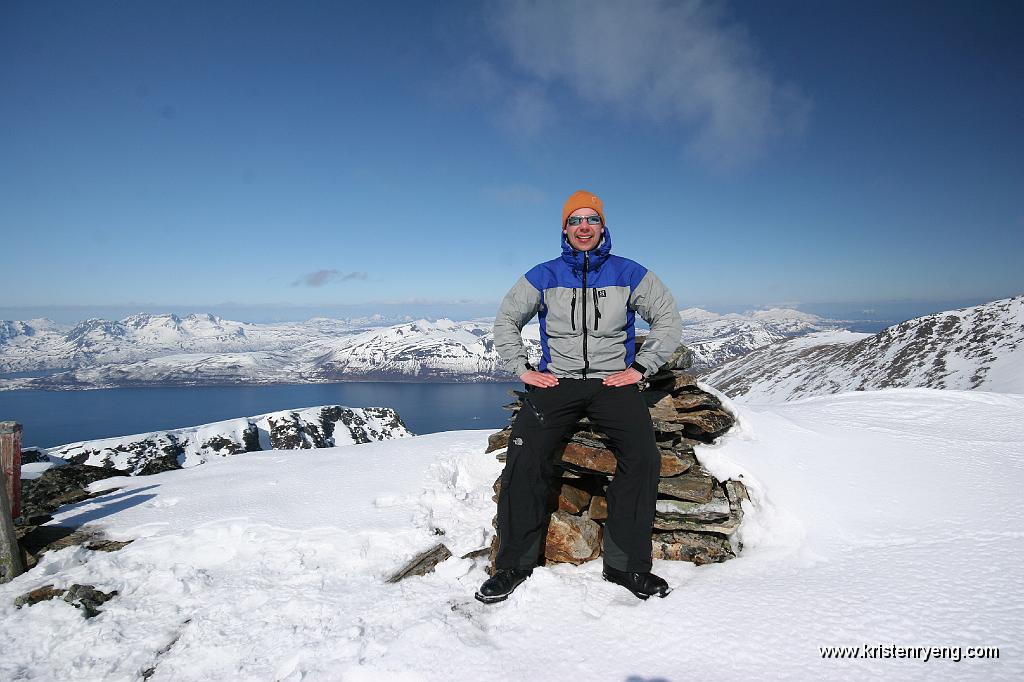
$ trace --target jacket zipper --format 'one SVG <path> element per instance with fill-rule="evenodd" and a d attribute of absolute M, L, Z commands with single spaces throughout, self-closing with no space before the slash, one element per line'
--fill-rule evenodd
<path fill-rule="evenodd" d="M 584 263 L 582 279 L 582 319 L 583 341 L 583 349 L 584 363 L 582 375 L 583 379 L 586 379 L 587 371 L 589 367 L 589 360 L 587 356 L 587 335 L 586 312 L 586 300 L 587 272 L 589 268 L 589 252 L 584 252 Z"/>
<path fill-rule="evenodd" d="M 575 317 L 576 295 L 576 290 L 574 287 L 573 290 L 571 304 L 571 311 L 570 315 L 571 321 L 571 327 L 574 332 L 576 328 L 575 325 Z"/>
<path fill-rule="evenodd" d="M 599 320 L 601 316 L 598 306 L 598 290 L 595 288 L 593 288 L 594 309 L 595 323 L 595 331 L 598 330 Z"/>

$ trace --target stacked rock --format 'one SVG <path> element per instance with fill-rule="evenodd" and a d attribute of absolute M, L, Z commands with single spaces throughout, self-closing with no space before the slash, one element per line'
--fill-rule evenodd
<path fill-rule="evenodd" d="M 652 538 L 652 558 L 690 561 L 698 565 L 732 559 L 741 548 L 733 536 L 743 516 L 741 501 L 749 498 L 744 484 L 737 480 L 718 481 L 698 463 L 694 451 L 695 445 L 712 443 L 736 423 L 732 414 L 725 410 L 718 398 L 700 388 L 695 377 L 676 368 L 687 361 L 684 347 L 650 380 L 642 392 L 650 410 L 662 463 Z M 544 550 L 544 564 L 564 562 L 579 564 L 600 557 L 603 523 L 608 518 L 605 491 L 616 470 L 616 458 L 605 435 L 593 430 L 588 418 L 583 417 L 553 454 L 556 466 L 549 498 L 550 516 Z M 509 391 L 518 399 L 505 407 L 513 412 L 508 426 L 489 437 L 487 453 L 496 452 L 498 460 L 504 462 L 512 422 L 522 403 L 523 391 Z M 490 560 L 493 571 L 498 541 L 496 535 L 491 544 Z M 493 484 L 497 503 L 501 477 Z"/>

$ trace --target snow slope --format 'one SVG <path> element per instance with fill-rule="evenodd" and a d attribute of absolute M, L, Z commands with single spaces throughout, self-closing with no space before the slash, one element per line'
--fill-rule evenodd
<path fill-rule="evenodd" d="M 1024 593 L 1018 587 L 1024 571 L 1024 396 L 947 390 L 895 389 L 825 396 L 778 405 L 738 407 L 739 425 L 715 447 L 698 446 L 698 458 L 720 478 L 742 475 L 754 500 L 741 527 L 745 548 L 736 560 L 703 566 L 657 560 L 654 569 L 676 587 L 670 597 L 643 602 L 600 578 L 600 562 L 540 569 L 506 602 L 487 606 L 471 597 L 485 575 L 482 562 L 457 557 L 487 544 L 494 507 L 490 487 L 501 466 L 485 449 L 487 431 L 452 432 L 353 447 L 256 453 L 153 476 L 98 482 L 92 489 L 124 488 L 61 510 L 55 522 L 93 525 L 133 544 L 109 554 L 72 547 L 45 555 L 37 568 L 0 588 L 0 679 L 130 680 L 155 664 L 152 680 L 417 680 L 782 678 L 1017 679 L 1024 673 Z M 999 660 L 823 660 L 819 646 L 998 646 Z M 61 588 L 77 582 L 119 592 L 92 621 L 59 600 L 14 610 L 12 598 L 47 582 Z M 383 580 L 410 558 L 442 540 L 455 554 L 430 575 L 388 585 Z"/>
<path fill-rule="evenodd" d="M 1024 394 L 1024 299 L 1022 295 L 981 305 L 914 318 L 873 335 L 837 331 L 816 333 L 766 346 L 704 375 L 706 381 L 732 397 L 748 402 L 775 402 L 839 392 L 897 387 L 922 387 L 956 389 L 977 389 Z"/>

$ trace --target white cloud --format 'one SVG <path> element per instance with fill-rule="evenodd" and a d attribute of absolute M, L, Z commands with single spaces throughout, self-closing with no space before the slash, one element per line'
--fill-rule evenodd
<path fill-rule="evenodd" d="M 338 281 L 365 280 L 369 277 L 367 272 L 342 272 L 332 269 L 330 270 L 321 270 L 306 274 L 292 283 L 292 286 L 297 286 L 320 287 L 332 282 Z"/>
<path fill-rule="evenodd" d="M 792 85 L 778 83 L 764 67 L 751 38 L 743 27 L 728 23 L 716 6 L 698 0 L 671 3 L 660 0 L 628 2 L 570 0 L 563 2 L 538 2 L 531 0 L 508 0 L 492 6 L 491 23 L 500 44 L 508 51 L 517 74 L 500 73 L 487 63 L 473 62 L 478 84 L 490 99 L 500 98 L 502 120 L 532 135 L 555 118 L 556 108 L 550 101 L 561 90 L 577 98 L 614 111 L 618 115 L 680 125 L 680 143 L 693 155 L 719 169 L 742 165 L 760 154 L 772 138 L 801 131 L 810 112 L 810 100 Z"/>

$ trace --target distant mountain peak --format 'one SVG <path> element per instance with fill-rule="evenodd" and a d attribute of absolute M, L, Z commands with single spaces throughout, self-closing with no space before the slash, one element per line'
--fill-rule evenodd
<path fill-rule="evenodd" d="M 776 402 L 846 391 L 874 390 L 893 387 L 918 387 L 961 390 L 976 389 L 1013 393 L 1024 392 L 1024 294 L 975 306 L 918 317 L 890 327 L 876 334 L 832 333 L 779 341 L 707 373 L 705 380 L 731 397 L 753 401 Z"/>

